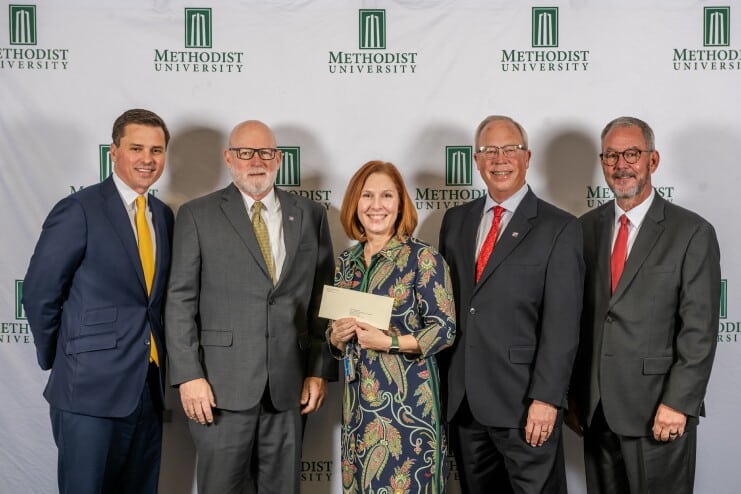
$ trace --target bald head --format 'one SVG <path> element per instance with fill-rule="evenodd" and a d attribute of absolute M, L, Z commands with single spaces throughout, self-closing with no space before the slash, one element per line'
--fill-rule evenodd
<path fill-rule="evenodd" d="M 259 147 L 276 147 L 276 142 L 275 137 L 271 129 L 263 122 L 256 120 L 247 120 L 236 125 L 231 132 L 229 138 L 229 147 L 244 147 L 245 145 L 238 143 L 246 139 L 259 140 L 268 143 Z M 257 147 L 259 146 L 246 146 L 249 147 Z"/>
<path fill-rule="evenodd" d="M 276 139 L 271 129 L 265 123 L 255 120 L 249 120 L 236 125 L 230 134 L 228 147 L 224 151 L 224 159 L 231 173 L 233 181 L 241 191 L 256 200 L 260 200 L 272 190 L 282 158 L 282 153 L 276 149 Z M 265 158 L 261 157 L 261 150 L 272 150 L 272 153 L 268 152 Z M 250 153 L 241 153 L 246 148 L 254 150 Z"/>

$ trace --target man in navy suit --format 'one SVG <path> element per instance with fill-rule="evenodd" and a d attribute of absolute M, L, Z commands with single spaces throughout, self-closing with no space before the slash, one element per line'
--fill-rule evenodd
<path fill-rule="evenodd" d="M 161 450 L 164 365 L 163 300 L 169 272 L 173 211 L 147 191 L 163 172 L 169 133 L 163 119 L 150 111 L 137 109 L 124 112 L 113 124 L 111 151 L 114 174 L 101 183 L 84 189 L 61 200 L 48 215 L 25 277 L 23 302 L 33 334 L 40 368 L 51 371 L 44 395 L 50 405 L 51 424 L 58 451 L 58 481 L 60 493 L 157 493 Z M 143 269 L 139 243 L 149 244 L 149 268 Z"/>
<path fill-rule="evenodd" d="M 488 190 L 488 196 L 448 210 L 442 222 L 439 247 L 451 269 L 459 332 L 449 356 L 446 374 L 447 417 L 451 425 L 451 437 L 464 493 L 566 493 L 561 427 L 572 365 L 577 350 L 584 272 L 581 229 L 575 217 L 536 197 L 525 182 L 531 154 L 524 128 L 507 116 L 490 116 L 483 120 L 476 131 L 476 164 Z"/>

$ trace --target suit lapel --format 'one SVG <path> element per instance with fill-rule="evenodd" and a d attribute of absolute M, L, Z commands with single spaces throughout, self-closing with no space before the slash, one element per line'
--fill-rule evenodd
<path fill-rule="evenodd" d="M 471 203 L 470 207 L 463 218 L 463 223 L 461 227 L 461 246 L 462 272 L 465 276 L 470 277 L 470 284 L 475 283 L 475 269 L 477 252 L 476 251 L 476 244 L 477 234 L 485 203 L 485 198 L 481 198 Z"/>
<path fill-rule="evenodd" d="M 663 232 L 664 228 L 660 223 L 664 218 L 664 203 L 657 193 L 641 225 L 632 248 L 626 260 L 624 269 L 612 298 L 613 302 L 619 298 L 635 277 L 646 259 Z"/>
<path fill-rule="evenodd" d="M 134 231 L 120 195 L 111 176 L 101 184 L 101 193 L 103 197 L 105 213 L 134 267 L 134 271 L 142 287 L 146 291 L 146 285 Z"/>
<path fill-rule="evenodd" d="M 532 228 L 532 219 L 537 216 L 537 198 L 531 190 L 529 190 L 516 209 L 506 228 L 499 237 L 495 245 L 494 249 L 482 274 L 480 281 L 476 286 L 481 286 L 484 282 L 523 240 Z"/>
<path fill-rule="evenodd" d="M 267 278 L 270 279 L 268 269 L 258 243 L 242 196 L 236 187 L 233 183 L 223 190 L 221 209 L 239 237 L 262 270 Z"/>
<path fill-rule="evenodd" d="M 156 241 L 156 252 L 155 271 L 152 289 L 152 293 L 156 293 L 160 289 L 160 285 L 167 281 L 163 275 L 166 270 L 169 263 L 170 256 L 169 249 L 169 241 L 163 205 L 154 199 L 150 194 L 148 201 L 149 206 L 152 213 L 152 220 Z"/>
<path fill-rule="evenodd" d="M 297 257 L 298 245 L 299 247 L 303 212 L 296 204 L 294 197 L 289 193 L 285 192 L 280 189 L 276 188 L 275 192 L 281 206 L 282 216 L 282 223 L 286 253 L 285 257 L 284 264 L 281 270 L 281 274 L 290 272 L 290 265 Z M 279 284 L 283 276 L 275 283 Z"/>
<path fill-rule="evenodd" d="M 595 269 L 595 281 L 597 289 L 600 291 L 600 299 L 603 306 L 611 297 L 611 267 L 612 237 L 614 222 L 614 203 L 610 203 L 608 207 L 604 208 L 599 218 L 596 228 L 597 228 L 596 237 L 598 243 L 597 247 Z"/>

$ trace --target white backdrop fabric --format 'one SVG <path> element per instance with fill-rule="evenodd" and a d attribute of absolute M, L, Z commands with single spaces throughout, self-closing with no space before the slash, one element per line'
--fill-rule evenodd
<path fill-rule="evenodd" d="M 739 441 L 740 308 L 739 221 L 732 211 L 741 182 L 738 154 L 740 141 L 741 7 L 740 2 L 592 0 L 539 2 L 430 0 L 199 1 L 38 0 L 0 4 L 0 229 L 2 233 L 0 283 L 0 493 L 51 493 L 56 491 L 56 453 L 42 391 L 48 376 L 36 364 L 33 340 L 20 305 L 23 276 L 46 214 L 61 197 L 104 179 L 110 171 L 107 153 L 112 122 L 125 108 L 144 107 L 161 114 L 172 132 L 165 173 L 155 186 L 157 196 L 173 207 L 228 184 L 229 177 L 221 156 L 230 128 L 243 119 L 261 119 L 273 127 L 286 156 L 280 177 L 284 189 L 310 197 L 328 207 L 336 252 L 349 245 L 338 222 L 338 212 L 349 177 L 364 162 L 377 158 L 393 162 L 401 169 L 421 218 L 416 236 L 435 244 L 444 209 L 484 194 L 484 186 L 471 161 L 473 130 L 486 114 L 510 114 L 528 129 L 533 156 L 527 180 L 538 195 L 577 215 L 610 199 L 598 164 L 599 132 L 606 122 L 619 115 L 636 115 L 653 125 L 662 160 L 653 180 L 661 196 L 700 213 L 716 226 L 721 246 L 723 289 L 718 349 L 699 433 L 696 493 L 738 493 L 736 449 Z M 341 493 L 338 430 L 341 388 L 334 384 L 324 408 L 308 420 L 302 468 L 303 493 Z M 165 426 L 160 493 L 193 493 L 194 451 L 175 392 L 168 397 L 172 418 Z M 572 493 L 585 493 L 580 439 L 568 430 L 565 434 L 569 488 Z M 449 492 L 459 492 L 453 468 Z"/>

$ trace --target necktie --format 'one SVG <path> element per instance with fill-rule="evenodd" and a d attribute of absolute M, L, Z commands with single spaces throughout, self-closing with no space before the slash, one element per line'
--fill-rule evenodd
<path fill-rule="evenodd" d="M 619 219 L 620 225 L 612 253 L 611 260 L 611 293 L 614 293 L 615 290 L 623 271 L 625 262 L 627 255 L 628 225 L 629 220 L 624 213 Z"/>
<path fill-rule="evenodd" d="M 264 206 L 261 201 L 254 201 L 252 208 L 252 224 L 259 245 L 267 266 L 272 281 L 275 282 L 275 272 L 269 237 L 267 227 L 261 215 L 261 212 Z"/>
<path fill-rule="evenodd" d="M 146 201 L 145 197 L 140 195 L 136 199 L 136 211 L 135 220 L 137 233 L 139 254 L 142 265 L 147 292 L 148 296 L 151 291 L 154 275 L 155 265 L 153 245 L 149 226 L 146 220 Z M 159 367 L 159 361 L 158 352 L 154 338 L 150 329 L 150 362 L 154 362 Z"/>
<path fill-rule="evenodd" d="M 477 259 L 475 281 L 478 282 L 493 250 L 497 239 L 499 227 L 504 208 L 498 205 L 494 207 L 494 215 L 490 229 L 484 241 Z"/>

